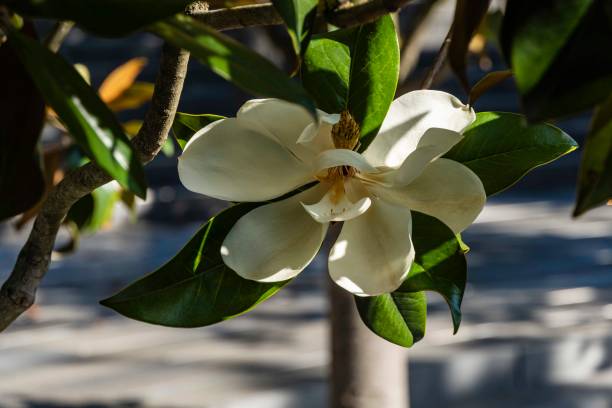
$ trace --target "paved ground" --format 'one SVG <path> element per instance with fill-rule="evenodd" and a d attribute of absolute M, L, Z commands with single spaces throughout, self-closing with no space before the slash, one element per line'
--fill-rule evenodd
<path fill-rule="evenodd" d="M 38 307 L 0 337 L 0 407 L 303 407 L 324 406 L 327 353 L 326 307 L 319 261 L 305 276 L 250 314 L 212 327 L 188 330 L 162 328 L 126 320 L 98 306 L 96 302 L 132 278 L 149 271 L 172 255 L 196 228 L 197 224 L 172 225 L 146 222 L 135 226 L 127 225 L 84 240 L 78 254 L 55 263 L 40 294 Z M 464 235 L 472 248 L 469 258 L 470 281 L 464 304 L 465 320 L 458 335 L 452 336 L 448 313 L 439 298 L 432 294 L 426 339 L 409 351 L 413 407 L 488 407 L 495 400 L 498 407 L 612 407 L 611 333 L 612 324 L 612 208 L 603 208 L 578 221 L 569 220 L 569 192 L 559 192 L 545 197 L 515 195 L 491 202 L 476 224 Z M 17 248 L 24 238 L 5 227 L 0 234 L 0 270 L 6 271 L 13 262 Z"/>

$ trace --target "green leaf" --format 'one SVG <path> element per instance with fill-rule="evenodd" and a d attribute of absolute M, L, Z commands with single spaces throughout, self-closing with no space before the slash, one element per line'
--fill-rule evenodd
<path fill-rule="evenodd" d="M 465 90 L 469 91 L 470 88 L 466 72 L 466 60 L 469 44 L 474 34 L 477 30 L 489 7 L 490 0 L 457 0 L 451 31 L 451 40 L 448 57 L 450 66 L 458 77 Z"/>
<path fill-rule="evenodd" d="M 101 303 L 130 318 L 150 323 L 175 327 L 200 327 L 226 320 L 246 312 L 274 294 L 288 282 L 261 283 L 242 278 L 225 265 L 220 254 L 220 247 L 228 232 L 238 219 L 251 210 L 259 204 L 238 204 L 225 210 L 208 221 L 176 256 L 156 271 L 144 277 Z"/>
<path fill-rule="evenodd" d="M 394 292 L 389 294 L 371 297 L 355 297 L 357 308 L 362 320 L 370 330 L 386 340 L 403 347 L 410 347 L 425 335 L 427 309 L 426 294 L 422 292 L 409 293 L 405 292 Z"/>
<path fill-rule="evenodd" d="M 44 122 L 45 112 L 45 105 L 42 97 L 21 63 L 12 47 L 4 45 L 0 47 L 0 193 L 0 221 L 24 212 L 37 204 L 42 197 L 45 189 L 45 183 L 37 147 L 39 136 Z M 34 35 L 32 26 L 27 24 L 27 30 Z"/>
<path fill-rule="evenodd" d="M 493 112 L 479 112 L 475 121 L 464 133 L 464 138 L 447 153 L 445 157 L 462 163 L 478 175 L 484 185 L 487 195 L 492 195 L 506 189 L 514 184 L 532 169 L 552 161 L 576 149 L 578 144 L 568 135 L 561 130 L 549 124 L 541 124 L 529 125 L 523 115 L 511 113 Z"/>
<path fill-rule="evenodd" d="M 27 70 L 48 104 L 54 109 L 72 136 L 82 148 L 88 157 L 108 173 L 122 185 L 142 198 L 146 197 L 146 185 L 143 168 L 128 139 L 114 115 L 75 69 L 62 58 L 46 49 L 39 43 L 14 30 L 9 33 L 9 42 L 14 47 Z"/>
<path fill-rule="evenodd" d="M 293 80 L 269 61 L 231 38 L 216 31 L 188 16 L 176 16 L 163 22 L 157 23 L 151 27 L 154 32 L 176 46 L 189 50 L 192 55 L 218 75 L 250 93 L 261 96 L 277 98 L 302 105 L 316 118 L 316 111 L 313 103 L 301 84 Z"/>
<path fill-rule="evenodd" d="M 585 143 L 579 176 L 577 200 L 573 216 L 577 216 L 612 199 L 612 95 L 605 103 L 599 106 L 595 112 L 591 129 Z"/>
<path fill-rule="evenodd" d="M 461 240 L 442 222 L 432 217 L 413 211 L 412 216 L 413 229 L 412 238 L 416 254 L 415 260 L 407 278 L 399 289 L 389 294 L 370 297 L 355 297 L 360 316 L 366 325 L 379 336 L 400 346 L 410 347 L 424 336 L 426 320 L 426 299 L 424 291 L 435 291 L 442 295 L 449 306 L 455 334 L 458 330 L 461 320 L 461 305 L 466 284 L 467 270 L 465 255 L 466 250 Z"/>
<path fill-rule="evenodd" d="M 70 209 L 66 217 L 66 221 L 72 221 L 78 228 L 82 232 L 94 233 L 111 220 L 114 210 L 115 204 L 121 199 L 121 191 L 115 183 L 108 183 L 96 189 L 91 193 L 78 200 Z"/>
<path fill-rule="evenodd" d="M 213 122 L 225 118 L 224 116 L 209 114 L 190 114 L 179 112 L 177 112 L 172 125 L 172 131 L 175 138 L 181 149 L 182 150 L 190 139 L 196 132 Z"/>
<path fill-rule="evenodd" d="M 274 6 L 283 19 L 287 27 L 292 43 L 295 52 L 297 56 L 301 56 L 308 46 L 312 32 L 312 30 L 316 16 L 318 0 L 273 0 Z"/>
<path fill-rule="evenodd" d="M 352 46 L 358 29 L 353 28 L 338 30 L 323 34 L 314 35 L 304 56 L 304 61 L 302 65 L 302 80 L 305 87 L 317 103 L 318 108 L 328 113 L 339 113 L 347 108 L 348 100 Z"/>
<path fill-rule="evenodd" d="M 524 110 L 530 119 L 537 120 L 568 115 L 582 111 L 604 100 L 612 91 L 612 55 L 606 47 L 600 45 L 612 38 L 612 13 L 609 1 L 603 0 L 580 0 L 533 2 L 524 1 L 509 1 L 503 24 L 501 39 L 503 51 L 513 70 L 522 99 Z"/>
<path fill-rule="evenodd" d="M 377 134 L 395 94 L 399 72 L 399 50 L 397 36 L 392 18 L 386 15 L 374 22 L 358 27 L 334 31 L 313 37 L 304 57 L 302 75 L 304 84 L 317 103 L 318 107 L 329 113 L 338 113 L 344 110 L 348 110 L 361 128 L 360 141 L 360 151 L 364 150 Z"/>
<path fill-rule="evenodd" d="M 82 27 L 96 34 L 112 36 L 120 36 L 143 27 L 156 21 L 173 15 L 185 9 L 194 0 L 90 0 L 2 0 L 0 4 L 5 4 L 18 13 L 29 16 L 74 21 Z"/>
<path fill-rule="evenodd" d="M 433 217 L 412 211 L 413 232 L 412 237 L 416 253 L 416 257 L 408 276 L 402 285 L 396 292 L 417 292 L 427 290 L 436 291 L 445 298 L 450 310 L 455 334 L 458 330 L 461 320 L 461 305 L 465 289 L 467 274 L 467 267 L 464 244 L 445 224 Z"/>

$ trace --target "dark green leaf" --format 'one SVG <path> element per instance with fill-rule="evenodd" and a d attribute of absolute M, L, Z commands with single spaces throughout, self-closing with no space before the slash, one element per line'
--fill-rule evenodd
<path fill-rule="evenodd" d="M 357 308 L 361 318 L 368 328 L 381 337 L 399 346 L 410 347 L 425 335 L 427 309 L 426 294 L 422 292 L 392 292 L 394 293 L 371 297 L 355 297 Z"/>
<path fill-rule="evenodd" d="M 481 95 L 485 93 L 490 89 L 498 85 L 505 80 L 512 76 L 512 72 L 509 70 L 504 70 L 502 71 L 497 71 L 489 72 L 476 83 L 471 89 L 469 93 L 469 97 L 468 104 L 472 105 Z"/>
<path fill-rule="evenodd" d="M 5 45 L 0 47 L 0 186 L 0 221 L 19 214 L 34 206 L 42 198 L 45 188 L 45 184 L 37 148 L 38 139 L 43 125 L 45 114 L 45 108 L 44 101 L 21 63 L 12 47 Z M 32 25 L 26 25 L 28 31 L 33 33 Z"/>
<path fill-rule="evenodd" d="M 307 48 L 316 15 L 318 0 L 273 0 L 274 6 L 283 19 L 287 27 L 292 43 L 295 52 L 297 56 L 301 56 Z"/>
<path fill-rule="evenodd" d="M 10 8 L 23 15 L 73 21 L 88 30 L 97 34 L 113 36 L 120 36 L 143 27 L 156 21 L 173 15 L 185 9 L 194 0 L 89 0 L 85 1 L 81 0 L 1 0 L 0 4 L 7 4 Z"/>
<path fill-rule="evenodd" d="M 445 157 L 462 163 L 476 173 L 482 181 L 488 196 L 497 193 L 513 185 L 532 169 L 552 161 L 576 149 L 578 144 L 568 135 L 561 130 L 549 124 L 541 124 L 529 125 L 525 117 L 519 114 L 495 112 L 479 112 L 476 120 L 464 133 L 464 138 L 447 153 Z"/>
<path fill-rule="evenodd" d="M 377 134 L 395 94 L 399 72 L 399 48 L 394 23 L 390 16 L 386 15 L 371 23 L 358 27 L 334 31 L 325 34 L 314 36 L 304 58 L 303 71 L 303 83 L 321 109 L 329 113 L 338 113 L 344 110 L 348 110 L 361 128 L 360 151 L 364 150 Z"/>
<path fill-rule="evenodd" d="M 574 216 L 578 216 L 588 210 L 605 203 L 612 198 L 612 95 L 605 103 L 598 107 L 594 114 L 592 127 L 585 144 L 582 159 L 578 187 L 576 207 L 574 211 Z"/>
<path fill-rule="evenodd" d="M 316 111 L 313 103 L 307 93 L 298 82 L 293 80 L 266 59 L 234 40 L 206 26 L 187 16 L 177 16 L 163 22 L 159 22 L 152 26 L 153 31 L 174 45 L 189 50 L 195 58 L 209 67 L 212 71 L 246 91 L 261 96 L 278 98 L 304 106 L 315 117 Z"/>
<path fill-rule="evenodd" d="M 209 325 L 244 313 L 274 294 L 288 282 L 261 283 L 241 278 L 224 264 L 220 254 L 220 248 L 225 236 L 238 219 L 258 205 L 256 204 L 238 204 L 222 212 L 208 221 L 176 256 L 156 271 L 135 282 L 115 295 L 100 303 L 130 318 L 156 324 L 175 327 L 197 327 Z"/>
<path fill-rule="evenodd" d="M 604 100 L 612 91 L 612 56 L 607 47 L 602 45 L 612 37 L 612 16 L 610 2 L 606 0 L 580 0 L 531 2 L 526 0 L 516 0 L 509 2 L 504 20 L 501 39 L 503 51 L 512 68 L 522 99 L 524 110 L 530 119 L 537 120 L 562 116 L 582 111 Z"/>
<path fill-rule="evenodd" d="M 172 131 L 175 138 L 181 149 L 184 149 L 185 145 L 194 134 L 195 133 L 204 127 L 213 122 L 220 119 L 224 119 L 226 117 L 212 114 L 190 114 L 179 112 L 177 112 L 172 126 Z"/>
<path fill-rule="evenodd" d="M 457 0 L 454 17 L 451 30 L 451 40 L 448 57 L 450 65 L 453 70 L 460 80 L 467 93 L 470 88 L 466 72 L 466 60 L 469 44 L 474 34 L 478 28 L 489 7 L 490 0 Z"/>
<path fill-rule="evenodd" d="M 77 71 L 59 56 L 47 50 L 41 44 L 13 30 L 9 35 L 9 43 L 13 45 L 24 65 L 48 104 L 54 109 L 72 136 L 82 148 L 89 158 L 107 172 L 122 185 L 142 198 L 146 197 L 146 185 L 143 168 L 128 139 L 114 115 L 100 99 L 96 93 L 85 81 Z"/>
<path fill-rule="evenodd" d="M 412 238 L 416 253 L 416 257 L 408 277 L 396 292 L 417 292 L 427 290 L 435 291 L 442 295 L 449 306 L 453 322 L 454 334 L 458 331 L 461 320 L 461 305 L 465 289 L 467 274 L 467 266 L 465 256 L 465 249 L 460 239 L 442 222 L 432 217 L 413 211 L 412 215 L 413 229 Z"/>

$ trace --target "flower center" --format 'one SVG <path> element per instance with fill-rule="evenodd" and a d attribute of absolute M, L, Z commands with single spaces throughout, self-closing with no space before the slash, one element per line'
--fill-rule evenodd
<path fill-rule="evenodd" d="M 340 119 L 332 128 L 331 133 L 334 146 L 339 149 L 346 149 L 353 150 L 358 146 L 359 140 L 360 130 L 359 126 L 349 112 L 345 110 L 340 115 Z"/>

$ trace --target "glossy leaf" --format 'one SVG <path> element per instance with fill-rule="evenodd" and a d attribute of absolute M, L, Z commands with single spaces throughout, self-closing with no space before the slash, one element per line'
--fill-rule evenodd
<path fill-rule="evenodd" d="M 316 118 L 316 112 L 313 102 L 300 84 L 289 77 L 269 61 L 231 38 L 216 31 L 188 16 L 177 16 L 162 22 L 156 23 L 152 28 L 154 32 L 176 46 L 189 50 L 194 57 L 207 66 L 218 75 L 246 91 L 260 96 L 277 98 L 302 105 Z"/>
<path fill-rule="evenodd" d="M 448 55 L 448 59 L 451 67 L 467 92 L 470 88 L 466 71 L 466 61 L 468 49 L 472 37 L 478 28 L 486 13 L 489 7 L 490 0 L 457 0 L 456 4 L 454 17 L 451 30 L 451 41 Z"/>
<path fill-rule="evenodd" d="M 527 173 L 534 168 L 552 161 L 576 149 L 578 144 L 568 135 L 561 130 L 549 124 L 540 124 L 530 125 L 524 116 L 512 113 L 492 112 L 479 112 L 476 120 L 464 133 L 464 138 L 447 153 L 445 157 L 462 163 L 476 173 L 482 181 L 488 196 L 497 193 L 513 185 Z"/>
<path fill-rule="evenodd" d="M 357 32 L 357 28 L 344 29 L 332 31 L 324 34 L 314 35 L 304 56 L 304 61 L 302 65 L 302 79 L 304 86 L 317 103 L 318 108 L 328 113 L 338 113 L 347 108 L 348 100 L 352 46 Z"/>
<path fill-rule="evenodd" d="M 376 334 L 386 340 L 403 347 L 410 347 L 424 337 L 426 325 L 427 305 L 425 292 L 395 292 L 388 294 L 371 297 L 355 297 L 357 308 L 361 318 L 365 325 Z"/>
<path fill-rule="evenodd" d="M 324 34 L 314 36 L 305 55 L 302 73 L 304 85 L 311 94 L 321 109 L 329 113 L 339 113 L 347 108 L 361 128 L 360 151 L 364 150 L 374 138 L 384 119 L 395 94 L 399 72 L 399 48 L 394 23 L 388 14 L 374 22 L 358 27 L 334 31 Z"/>
<path fill-rule="evenodd" d="M 188 141 L 196 132 L 213 122 L 225 118 L 224 116 L 209 114 L 190 114 L 179 112 L 177 112 L 172 126 L 172 131 L 175 138 L 181 149 L 183 149 Z"/>
<path fill-rule="evenodd" d="M 117 112 L 125 110 L 136 109 L 149 102 L 152 98 L 154 91 L 154 84 L 146 82 L 135 82 L 120 95 L 107 103 L 108 106 L 112 111 Z"/>
<path fill-rule="evenodd" d="M 123 186 L 144 198 L 146 194 L 146 185 L 142 166 L 128 139 L 114 115 L 100 99 L 94 90 L 90 87 L 76 70 L 58 55 L 54 54 L 35 41 L 13 30 L 9 36 L 9 40 L 48 104 L 52 107 L 68 130 L 70 134 L 79 144 L 88 157 L 107 172 Z"/>
<path fill-rule="evenodd" d="M 173 15 L 184 10 L 194 0 L 89 0 L 85 1 L 81 0 L 0 0 L 0 4 L 5 4 L 18 13 L 28 16 L 74 21 L 85 29 L 100 35 L 120 36 L 143 27 L 156 21 Z"/>
<path fill-rule="evenodd" d="M 605 103 L 598 107 L 594 115 L 591 130 L 586 140 L 583 153 L 579 178 L 577 200 L 573 216 L 578 216 L 588 210 L 605 203 L 612 198 L 612 95 Z"/>
<path fill-rule="evenodd" d="M 531 2 L 526 0 L 509 1 L 503 24 L 501 39 L 503 51 L 512 68 L 522 99 L 524 111 L 531 120 L 538 120 L 563 116 L 583 111 L 604 100 L 612 91 L 612 56 L 607 47 L 599 45 L 612 38 L 612 8 L 608 0 L 580 0 Z"/>
<path fill-rule="evenodd" d="M 42 97 L 21 63 L 12 47 L 4 45 L 0 47 L 0 185 L 0 221 L 19 214 L 35 206 L 42 197 L 45 190 L 45 183 L 37 147 L 39 136 L 44 122 L 45 112 L 45 106 Z M 31 25 L 26 25 L 26 29 L 33 35 L 33 29 Z"/>
<path fill-rule="evenodd" d="M 257 204 L 238 204 L 222 212 L 208 221 L 176 256 L 156 271 L 135 282 L 115 295 L 100 303 L 130 318 L 150 323 L 175 327 L 200 327 L 226 320 L 246 312 L 278 291 L 288 282 L 261 283 L 241 278 L 224 264 L 220 254 L 220 247 L 227 233 L 239 218 L 257 206 Z"/>
<path fill-rule="evenodd" d="M 318 0 L 273 0 L 274 6 L 283 19 L 287 27 L 292 43 L 295 52 L 297 56 L 301 56 L 307 48 L 312 32 L 312 30 L 316 16 Z"/>
<path fill-rule="evenodd" d="M 497 71 L 489 72 L 476 83 L 471 89 L 469 93 L 469 99 L 468 103 L 471 105 L 483 94 L 487 92 L 490 89 L 498 85 L 505 80 L 512 76 L 512 72 L 509 70 L 504 70 L 502 71 Z"/>
<path fill-rule="evenodd" d="M 461 305 L 465 289 L 467 274 L 467 265 L 465 255 L 465 249 L 460 239 L 442 222 L 432 217 L 412 211 L 413 231 L 412 237 L 416 253 L 416 257 L 408 277 L 396 292 L 415 292 L 428 290 L 437 292 L 445 298 L 450 310 L 455 334 L 458 330 L 461 320 Z"/>

